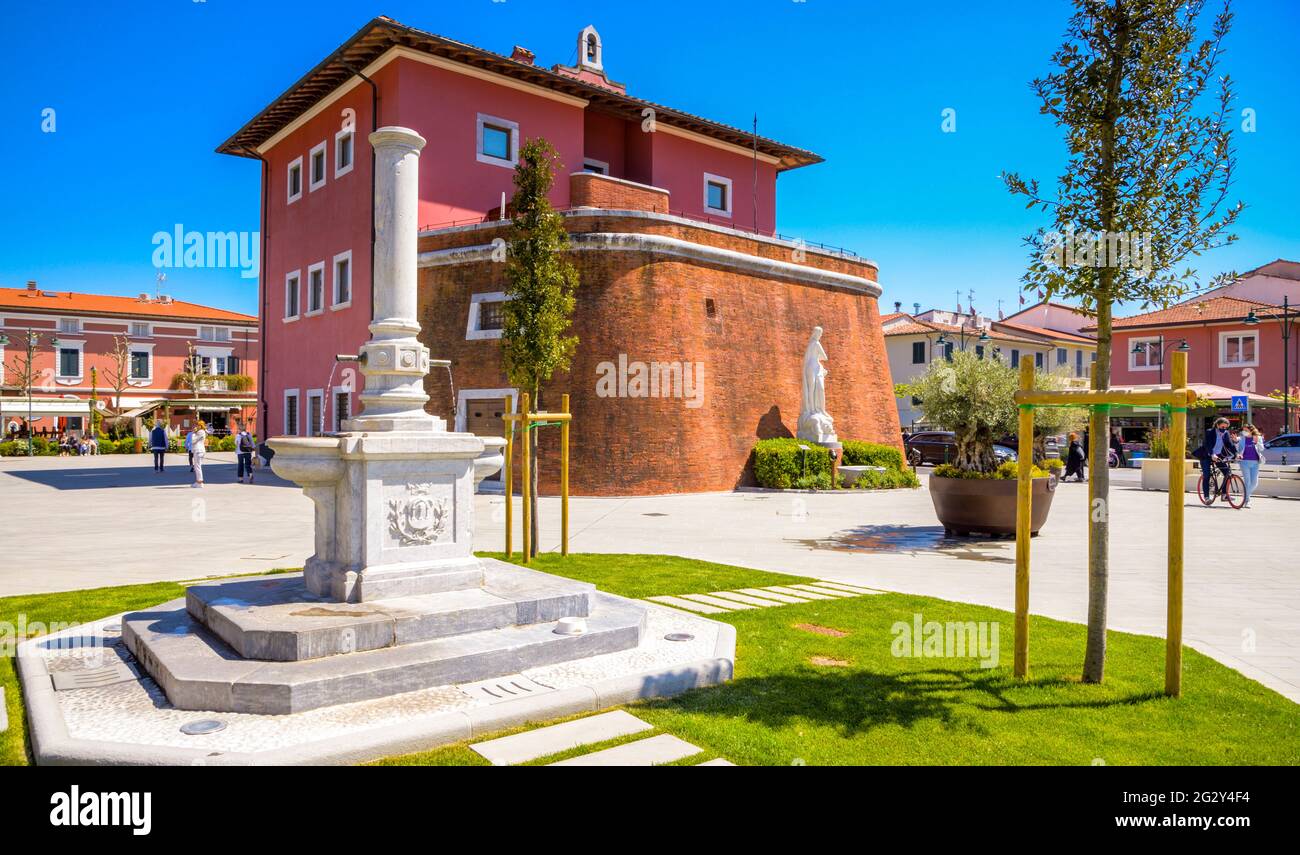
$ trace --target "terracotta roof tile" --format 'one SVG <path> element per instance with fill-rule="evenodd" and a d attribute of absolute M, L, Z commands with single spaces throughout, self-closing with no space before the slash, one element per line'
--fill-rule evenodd
<path fill-rule="evenodd" d="M 0 288 L 0 309 L 28 312 L 45 312 L 66 314 L 156 318 L 178 320 L 211 321 L 249 325 L 256 324 L 258 319 L 254 316 L 177 300 L 162 302 L 153 300 L 145 301 L 132 297 L 75 293 L 68 291 L 31 290 L 24 288 Z"/>
<path fill-rule="evenodd" d="M 1262 317 L 1267 317 L 1275 307 L 1271 304 L 1234 297 L 1216 297 L 1207 299 L 1197 299 L 1166 308 L 1128 317 L 1115 319 L 1111 326 L 1115 329 L 1154 327 L 1243 319 L 1253 308 Z M 1096 331 L 1096 326 L 1084 328 L 1088 331 Z"/>
<path fill-rule="evenodd" d="M 1019 331 L 1063 341 L 1069 341 L 1096 345 L 1096 338 L 1068 332 L 1039 327 L 1012 321 L 999 321 L 994 323 L 994 327 L 1007 326 Z"/>

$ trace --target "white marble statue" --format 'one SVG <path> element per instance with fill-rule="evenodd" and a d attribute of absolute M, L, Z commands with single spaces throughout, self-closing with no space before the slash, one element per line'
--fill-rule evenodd
<path fill-rule="evenodd" d="M 802 392 L 797 434 L 799 438 L 819 443 L 832 443 L 837 441 L 832 417 L 826 412 L 825 379 L 828 372 L 822 362 L 828 358 L 821 342 L 822 327 L 816 326 L 813 331 L 805 352 L 802 368 Z"/>

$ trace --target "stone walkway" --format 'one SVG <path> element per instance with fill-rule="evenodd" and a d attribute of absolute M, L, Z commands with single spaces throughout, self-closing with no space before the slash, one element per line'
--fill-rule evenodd
<path fill-rule="evenodd" d="M 604 749 L 591 751 L 547 765 L 558 766 L 652 766 L 675 762 L 702 753 L 702 749 L 670 734 L 644 735 L 654 730 L 653 726 L 623 710 L 616 710 L 470 745 L 471 749 L 498 766 L 517 765 L 572 750 L 640 734 L 645 736 Z M 721 758 L 697 764 L 705 766 L 735 765 Z"/>
<path fill-rule="evenodd" d="M 718 591 L 707 594 L 685 594 L 678 596 L 653 596 L 646 599 L 653 602 L 701 614 L 713 614 L 810 602 L 816 600 L 847 598 L 884 593 L 883 591 L 823 580 L 818 580 L 810 584 L 795 584 L 762 588 L 746 588 L 733 591 Z"/>

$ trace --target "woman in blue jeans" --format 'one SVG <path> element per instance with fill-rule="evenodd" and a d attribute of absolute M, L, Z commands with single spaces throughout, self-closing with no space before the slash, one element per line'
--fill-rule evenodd
<path fill-rule="evenodd" d="M 1243 508 L 1249 507 L 1251 497 L 1258 485 L 1260 464 L 1264 459 L 1264 450 L 1261 432 L 1252 424 L 1246 424 L 1241 439 L 1241 455 L 1239 461 L 1244 483 L 1244 497 Z"/>

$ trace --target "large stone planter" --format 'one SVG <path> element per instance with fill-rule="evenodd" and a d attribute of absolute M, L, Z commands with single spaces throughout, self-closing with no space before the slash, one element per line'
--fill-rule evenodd
<path fill-rule="evenodd" d="M 947 533 L 965 536 L 975 533 L 998 535 L 1015 535 L 1016 520 L 1017 481 L 1001 479 L 968 479 L 933 477 L 929 478 L 929 489 L 936 514 Z M 1031 534 L 1037 534 L 1045 522 L 1049 514 L 1058 479 L 1054 476 L 1032 479 Z"/>

